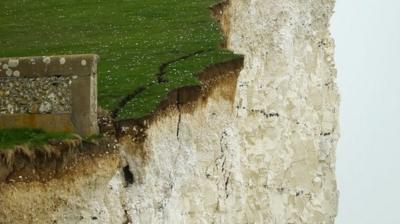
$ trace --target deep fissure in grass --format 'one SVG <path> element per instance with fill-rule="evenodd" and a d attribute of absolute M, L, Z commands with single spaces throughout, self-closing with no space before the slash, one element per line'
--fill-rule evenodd
<path fill-rule="evenodd" d="M 101 59 L 98 69 L 98 97 L 99 104 L 102 108 L 115 112 L 116 120 L 124 120 L 142 117 L 152 112 L 171 90 L 185 86 L 199 85 L 196 75 L 206 67 L 215 64 L 231 60 L 238 57 L 230 51 L 218 48 L 223 39 L 218 25 L 211 15 L 208 7 L 219 0 L 145 0 L 141 1 L 119 0 L 112 1 L 106 0 L 65 0 L 61 1 L 45 0 L 16 0 L 12 1 L 0 1 L 0 57 L 94 53 L 99 54 Z M 163 73 L 155 78 L 154 75 L 158 73 L 160 66 L 165 63 L 203 49 L 210 50 L 176 62 L 165 67 Z M 139 92 L 133 97 L 132 92 Z M 143 91 L 135 91 L 144 87 Z"/>
<path fill-rule="evenodd" d="M 141 86 L 136 89 L 130 94 L 124 97 L 120 102 L 116 108 L 112 111 L 111 116 L 115 120 L 122 109 L 128 102 L 136 97 L 144 91 L 146 90 L 146 88 L 145 86 Z"/>
<path fill-rule="evenodd" d="M 202 53 L 211 51 L 213 49 L 208 49 L 210 50 L 200 50 L 180 57 L 167 62 L 162 63 L 159 67 L 159 71 L 158 72 L 155 76 L 157 83 L 153 82 L 154 83 L 150 83 L 146 86 L 141 86 L 136 89 L 131 93 L 122 99 L 116 108 L 112 111 L 111 115 L 113 119 L 117 119 L 120 112 L 126 105 L 128 102 L 132 100 L 148 88 L 153 85 L 165 83 L 169 80 L 165 79 L 166 70 L 168 67 L 170 65 L 197 55 L 202 54 Z"/>
<path fill-rule="evenodd" d="M 167 81 L 164 76 L 166 73 L 166 68 L 170 65 L 174 63 L 176 63 L 182 60 L 184 60 L 206 52 L 212 51 L 212 49 L 207 49 L 209 50 L 199 50 L 195 52 L 185 55 L 170 61 L 162 63 L 159 68 L 159 72 L 156 75 L 157 81 L 158 83 L 162 83 L 167 82 Z"/>

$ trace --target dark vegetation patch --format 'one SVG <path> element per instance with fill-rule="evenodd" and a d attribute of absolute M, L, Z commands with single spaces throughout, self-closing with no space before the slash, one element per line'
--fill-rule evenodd
<path fill-rule="evenodd" d="M 0 150 L 10 149 L 18 145 L 25 145 L 29 147 L 41 146 L 50 142 L 51 141 L 60 141 L 68 139 L 76 138 L 76 135 L 68 133 L 49 133 L 39 129 L 31 129 L 27 128 L 23 129 L 19 129 L 15 128 L 16 129 L 0 129 Z"/>
<path fill-rule="evenodd" d="M 208 7 L 218 1 L 216 0 L 93 0 L 65 0 L 61 1 L 45 0 L 14 0 L 12 1 L 0 1 L 0 57 L 94 53 L 100 55 L 101 59 L 98 70 L 99 98 L 99 103 L 102 108 L 112 111 L 116 120 L 122 120 L 140 118 L 152 112 L 171 90 L 185 86 L 191 86 L 199 84 L 196 74 L 208 66 L 231 60 L 239 57 L 231 52 L 220 48 L 223 38 L 218 25 L 211 16 Z"/>

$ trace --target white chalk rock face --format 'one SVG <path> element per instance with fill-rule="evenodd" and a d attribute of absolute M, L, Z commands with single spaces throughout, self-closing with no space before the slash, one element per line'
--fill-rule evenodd
<path fill-rule="evenodd" d="M 237 126 L 241 152 L 240 164 L 243 180 L 239 185 L 246 189 L 239 193 L 243 199 L 243 213 L 237 218 L 249 223 L 333 223 L 337 210 L 337 192 L 334 169 L 336 144 L 339 137 L 338 116 L 339 97 L 336 82 L 336 70 L 332 61 L 334 49 L 334 42 L 330 36 L 329 25 L 334 5 L 334 0 L 319 1 L 267 0 L 258 0 L 240 1 L 233 1 L 230 8 L 231 20 L 229 47 L 236 52 L 246 55 L 244 68 L 240 75 L 236 100 L 238 109 Z M 279 116 L 265 116 L 274 114 Z"/>

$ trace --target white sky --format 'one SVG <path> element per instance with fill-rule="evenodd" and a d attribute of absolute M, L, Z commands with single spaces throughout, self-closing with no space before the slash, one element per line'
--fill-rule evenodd
<path fill-rule="evenodd" d="M 336 41 L 336 59 L 338 71 L 338 81 L 341 93 L 341 129 L 342 135 L 337 152 L 337 172 L 338 186 L 341 193 L 340 197 L 339 214 L 336 224 L 400 224 L 400 0 L 337 0 L 335 14 L 333 18 L 331 30 Z"/>

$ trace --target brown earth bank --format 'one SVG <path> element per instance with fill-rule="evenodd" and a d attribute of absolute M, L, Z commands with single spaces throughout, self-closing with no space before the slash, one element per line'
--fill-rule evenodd
<path fill-rule="evenodd" d="M 118 153 L 117 152 L 115 142 L 104 139 L 98 142 L 83 142 L 79 139 L 75 140 L 67 140 L 46 145 L 34 147 L 22 146 L 18 146 L 13 149 L 3 150 L 0 154 L 0 181 L 9 184 L 17 182 L 34 182 L 32 181 L 46 182 L 54 178 L 60 178 L 66 175 L 71 175 L 71 172 L 74 173 L 77 166 L 82 166 L 82 161 L 86 161 L 100 157 L 104 157 Z"/>

